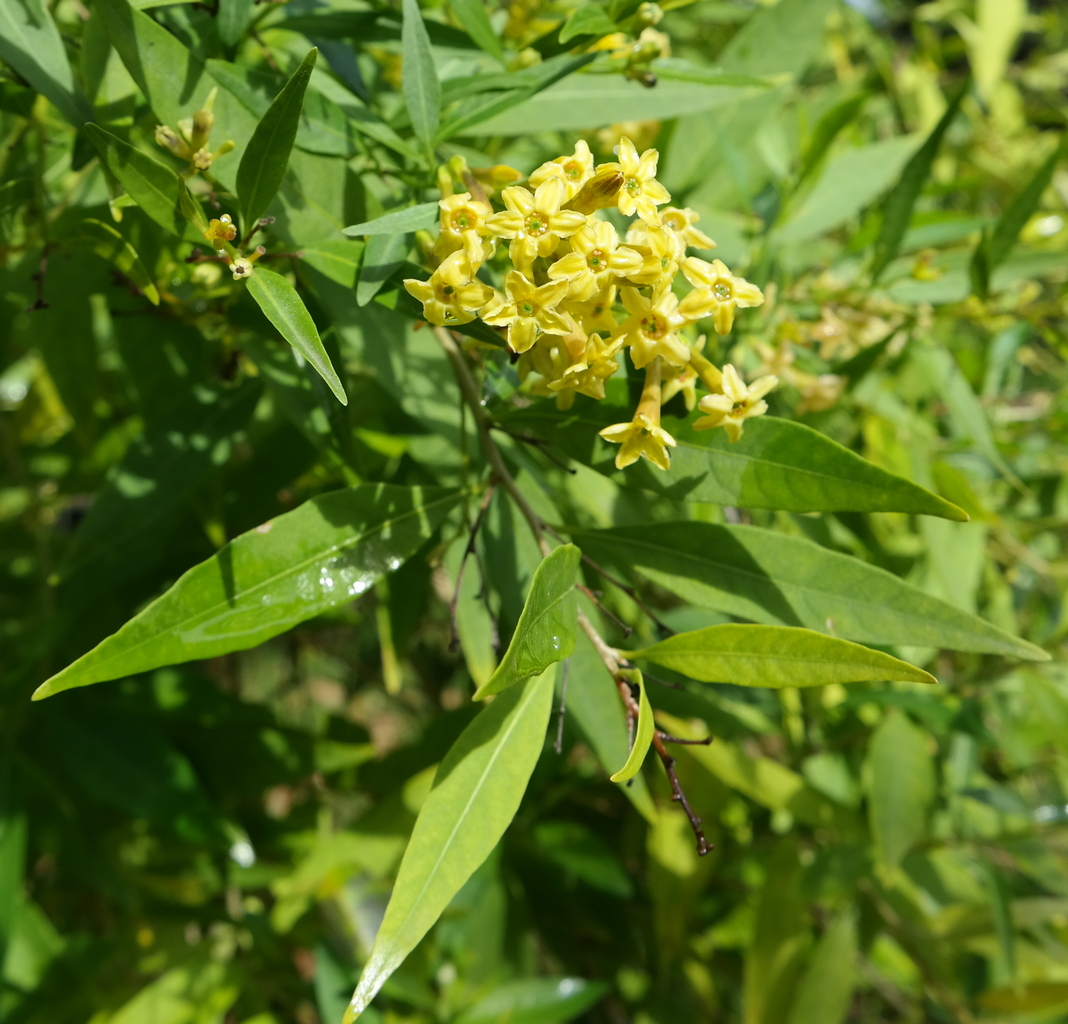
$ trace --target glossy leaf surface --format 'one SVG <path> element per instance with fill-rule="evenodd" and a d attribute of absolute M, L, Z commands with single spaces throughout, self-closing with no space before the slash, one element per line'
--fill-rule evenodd
<path fill-rule="evenodd" d="M 867 681 L 900 680 L 928 683 L 937 682 L 930 674 L 895 658 L 851 642 L 820 634 L 808 629 L 760 625 L 724 624 L 675 635 L 647 648 L 627 653 L 628 658 L 646 659 L 702 682 L 715 682 L 767 688 L 800 687 Z"/>
<path fill-rule="evenodd" d="M 433 788 L 418 817 L 373 948 L 344 1018 L 347 1024 L 359 1017 L 386 981 L 440 916 L 454 895 L 492 851 L 515 814 L 542 749 L 552 701 L 555 669 L 513 687 L 496 698 L 464 731 L 440 765 Z"/>
<path fill-rule="evenodd" d="M 682 521 L 659 524 L 655 532 L 642 527 L 623 527 L 602 531 L 575 531 L 571 535 L 596 561 L 625 570 L 629 567 L 687 601 L 761 623 L 805 627 L 863 643 L 921 645 L 1045 660 L 1049 655 L 1033 645 L 1004 633 L 992 624 L 929 595 L 883 569 L 800 538 L 752 526 L 734 526 Z"/>
<path fill-rule="evenodd" d="M 342 405 L 347 405 L 348 400 L 341 382 L 323 345 L 313 320 L 299 295 L 284 277 L 263 267 L 257 267 L 247 280 L 249 292 L 267 317 L 283 336 L 316 370 Z"/>
<path fill-rule="evenodd" d="M 187 571 L 175 585 L 110 637 L 39 687 L 34 696 L 37 700 L 71 688 L 251 647 L 364 592 L 381 576 L 393 570 L 424 543 L 459 499 L 457 492 L 431 488 L 407 488 L 383 484 L 370 484 L 325 494 L 234 539 L 215 556 Z"/>
<path fill-rule="evenodd" d="M 639 670 L 623 670 L 623 677 L 633 688 L 638 688 L 639 713 L 634 733 L 634 740 L 626 763 L 610 777 L 613 782 L 620 783 L 627 782 L 639 772 L 650 747 L 655 729 L 652 709 L 647 696 L 645 682 Z"/>
<path fill-rule="evenodd" d="M 313 48 L 305 57 L 259 122 L 242 156 L 237 175 L 237 190 L 241 205 L 242 219 L 246 232 L 265 211 L 275 196 L 285 175 L 299 124 L 305 93 L 319 51 Z"/>
<path fill-rule="evenodd" d="M 487 682 L 476 691 L 474 699 L 479 700 L 492 694 L 496 694 L 532 676 L 541 674 L 552 664 L 569 657 L 574 649 L 577 611 L 575 585 L 582 552 L 573 545 L 563 545 L 555 550 L 542 561 L 535 572 L 513 637 L 496 670 Z"/>

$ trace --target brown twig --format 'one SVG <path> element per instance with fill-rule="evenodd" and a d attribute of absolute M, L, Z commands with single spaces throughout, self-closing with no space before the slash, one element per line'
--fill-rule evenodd
<path fill-rule="evenodd" d="M 455 590 L 449 606 L 451 629 L 450 652 L 458 649 L 460 642 L 457 625 L 457 611 L 465 568 L 468 557 L 475 553 L 477 535 L 495 491 L 495 484 L 491 482 L 484 496 L 474 522 L 458 569 Z"/>
<path fill-rule="evenodd" d="M 243 248 L 247 247 L 248 243 L 257 231 L 274 223 L 277 219 L 273 216 L 269 216 L 259 218 L 249 231 L 239 245 Z"/>
<path fill-rule="evenodd" d="M 617 625 L 624 634 L 624 638 L 629 638 L 633 631 L 632 627 L 628 625 L 617 615 L 604 605 L 592 590 L 584 584 L 576 584 L 577 588 L 599 609 Z"/>
<path fill-rule="evenodd" d="M 48 250 L 47 245 L 43 250 L 38 268 L 31 276 L 35 283 L 35 301 L 31 306 L 26 308 L 26 312 L 30 312 L 50 308 L 50 304 L 44 300 L 44 282 L 48 264 Z"/>

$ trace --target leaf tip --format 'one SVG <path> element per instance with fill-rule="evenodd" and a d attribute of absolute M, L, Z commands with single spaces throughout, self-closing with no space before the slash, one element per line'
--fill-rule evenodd
<path fill-rule="evenodd" d="M 47 698 L 53 695 L 56 691 L 52 684 L 55 677 L 51 677 L 36 688 L 31 696 L 31 701 L 36 702 Z"/>

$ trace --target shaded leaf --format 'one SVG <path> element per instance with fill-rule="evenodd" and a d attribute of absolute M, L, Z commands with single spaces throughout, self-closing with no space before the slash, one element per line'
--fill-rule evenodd
<path fill-rule="evenodd" d="M 226 965 L 208 960 L 194 964 L 173 968 L 150 983 L 128 1002 L 108 1018 L 110 1024 L 138 1024 L 150 1020 L 155 1024 L 201 1024 L 221 1018 L 237 999 L 241 987 L 231 978 Z"/>
<path fill-rule="evenodd" d="M 1017 1014 L 1024 1013 L 1035 1013 L 1068 1006 L 1068 983 L 1055 981 L 1045 982 L 1039 981 L 1024 985 L 1014 985 L 987 990 L 979 998 L 979 1002 L 984 1008 L 997 1013 Z"/>
<path fill-rule="evenodd" d="M 449 0 L 449 6 L 463 27 L 480 48 L 504 64 L 504 56 L 500 42 L 490 22 L 483 0 Z"/>
<path fill-rule="evenodd" d="M 550 667 L 544 674 L 513 687 L 498 697 L 468 726 L 441 763 L 433 788 L 421 809 L 397 877 L 385 916 L 344 1019 L 349 1024 L 362 1014 L 381 987 L 433 925 L 454 896 L 495 847 L 514 816 L 543 747 L 552 702 L 555 668 Z"/>
<path fill-rule="evenodd" d="M 267 317 L 283 336 L 317 371 L 343 406 L 348 400 L 341 382 L 322 343 L 314 323 L 299 295 L 284 277 L 263 267 L 257 267 L 247 279 L 248 291 Z"/>
<path fill-rule="evenodd" d="M 433 162 L 433 147 L 439 124 L 440 88 L 429 39 L 418 0 L 403 0 L 402 50 L 403 68 L 402 90 L 414 132 Z"/>
<path fill-rule="evenodd" d="M 618 783 L 629 781 L 639 772 L 650 747 L 655 729 L 652 709 L 649 703 L 644 680 L 640 671 L 634 670 L 623 670 L 621 675 L 630 684 L 637 687 L 639 692 L 639 715 L 629 756 L 624 766 L 611 776 L 611 781 Z"/>
<path fill-rule="evenodd" d="M 92 218 L 86 218 L 79 223 L 79 230 L 98 255 L 112 263 L 138 287 L 154 306 L 159 304 L 159 294 L 156 286 L 133 246 L 116 230 L 108 224 Z"/>
<path fill-rule="evenodd" d="M 241 40 L 250 21 L 255 8 L 255 0 L 219 0 L 218 14 L 216 22 L 220 41 L 227 47 L 233 47 Z"/>
<path fill-rule="evenodd" d="M 356 298 L 358 306 L 365 306 L 375 297 L 392 274 L 403 265 L 405 256 L 410 246 L 409 234 L 404 233 L 370 236 L 366 244 L 360 273 L 356 288 Z M 404 297 L 411 298 L 407 292 L 403 292 Z"/>
<path fill-rule="evenodd" d="M 247 232 L 265 210 L 276 195 L 286 171 L 299 124 L 306 89 L 319 51 L 313 48 L 306 56 L 260 120 L 242 156 L 237 173 L 237 190 L 240 201 L 244 228 Z"/>
<path fill-rule="evenodd" d="M 575 7 L 559 31 L 559 41 L 564 44 L 576 37 L 585 35 L 602 36 L 612 33 L 616 31 L 616 25 L 608 16 L 604 8 L 596 3 Z"/>
<path fill-rule="evenodd" d="M 500 692 L 532 676 L 541 674 L 552 664 L 569 657 L 574 650 L 577 608 L 575 585 L 582 553 L 576 546 L 568 544 L 558 548 L 542 560 L 533 576 L 519 620 L 510 643 L 493 675 L 474 695 L 475 701 Z"/>
<path fill-rule="evenodd" d="M 927 744 L 927 735 L 900 712 L 890 711 L 883 719 L 872 738 L 869 750 L 870 786 L 868 805 L 870 826 L 879 863 L 888 874 L 896 871 L 906 853 L 926 836 L 928 808 L 935 795 L 935 775 Z"/>
<path fill-rule="evenodd" d="M 430 227 L 438 221 L 439 206 L 436 201 L 392 210 L 370 221 L 364 222 L 344 228 L 344 233 L 351 236 L 372 236 L 411 232 Z"/>
<path fill-rule="evenodd" d="M 557 978 L 536 978 L 516 980 L 501 985 L 457 1018 L 455 1024 L 497 1024 L 504 1019 L 512 1024 L 562 1024 L 573 1019 L 592 1007 L 608 992 L 609 986 L 602 982 L 590 982 L 581 978 L 561 977 Z"/>
<path fill-rule="evenodd" d="M 456 491 L 370 484 L 325 494 L 234 539 L 216 555 L 185 573 L 172 588 L 88 653 L 40 686 L 33 696 L 38 700 L 67 689 L 251 647 L 366 591 L 378 578 L 393 570 L 424 543 L 459 499 Z"/>
<path fill-rule="evenodd" d="M 767 688 L 800 687 L 865 681 L 904 680 L 927 683 L 937 682 L 930 674 L 884 653 L 806 629 L 763 625 L 725 624 L 674 635 L 647 648 L 627 653 L 628 658 L 646 659 L 702 682 L 715 682 Z"/>
<path fill-rule="evenodd" d="M 597 561 L 626 570 L 629 566 L 686 601 L 764 623 L 807 627 L 863 643 L 922 645 L 1047 660 L 1046 652 L 919 590 L 885 570 L 803 539 L 752 526 L 734 526 L 685 521 L 660 523 L 655 531 L 642 526 L 621 527 L 602 531 L 571 531 L 571 535 Z"/>
<path fill-rule="evenodd" d="M 856 981 L 855 960 L 857 953 L 856 925 L 851 911 L 847 910 L 834 919 L 816 944 L 791 1006 L 786 1024 L 841 1024 L 846 1019 Z"/>

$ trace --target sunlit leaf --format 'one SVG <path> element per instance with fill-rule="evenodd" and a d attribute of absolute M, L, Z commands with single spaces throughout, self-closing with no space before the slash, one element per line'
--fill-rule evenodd
<path fill-rule="evenodd" d="M 429 227 L 438 220 L 439 206 L 436 201 L 393 210 L 373 220 L 346 227 L 344 233 L 351 236 L 362 236 L 385 235 L 410 232 Z"/>
<path fill-rule="evenodd" d="M 578 36 L 603 36 L 616 31 L 616 27 L 602 6 L 592 3 L 574 8 L 560 29 L 559 38 L 560 43 L 566 43 Z"/>
<path fill-rule="evenodd" d="M 503 64 L 505 60 L 500 41 L 490 22 L 483 0 L 449 0 L 449 6 L 472 39 L 486 52 Z"/>
<path fill-rule="evenodd" d="M 422 143 L 428 154 L 432 155 L 434 140 L 439 127 L 440 86 L 429 39 L 420 8 L 417 0 L 403 0 L 402 53 L 404 70 L 403 79 L 403 94 L 415 135 Z"/>
<path fill-rule="evenodd" d="M 629 781 L 639 772 L 650 747 L 655 729 L 652 709 L 649 703 L 644 680 L 639 670 L 623 670 L 623 678 L 633 687 L 637 687 L 639 694 L 639 713 L 636 725 L 632 747 L 626 763 L 610 777 L 613 782 L 619 783 Z"/>
<path fill-rule="evenodd" d="M 393 570 L 424 543 L 459 499 L 457 492 L 430 488 L 406 488 L 383 484 L 370 484 L 325 494 L 234 539 L 216 555 L 185 573 L 175 585 L 110 637 L 39 687 L 34 696 L 37 700 L 69 689 L 181 662 L 247 649 L 367 590 L 379 577 Z"/>
<path fill-rule="evenodd" d="M 513 687 L 496 697 L 470 724 L 442 762 L 432 790 L 420 812 L 397 877 L 384 918 L 345 1017 L 345 1024 L 358 1018 L 384 984 L 432 926 L 458 890 L 489 855 L 512 820 L 542 749 L 552 703 L 555 668 L 550 667 L 545 673 Z"/>
<path fill-rule="evenodd" d="M 570 543 L 556 549 L 542 561 L 535 572 L 513 637 L 496 670 L 488 681 L 475 692 L 474 699 L 479 700 L 492 694 L 496 694 L 534 675 L 541 675 L 551 664 L 569 657 L 574 649 L 577 611 L 575 584 L 581 557 L 579 549 Z"/>
<path fill-rule="evenodd" d="M 560 1024 L 574 1019 L 595 1005 L 610 990 L 608 985 L 572 977 L 523 979 L 508 982 L 495 989 L 456 1019 L 456 1024 L 495 1024 L 505 1019 L 511 1024 Z"/>
<path fill-rule="evenodd" d="M 80 222 L 79 229 L 97 254 L 112 263 L 138 287 L 154 306 L 159 304 L 159 294 L 155 284 L 142 262 L 136 250 L 121 234 L 108 224 L 92 218 L 88 218 Z"/>

